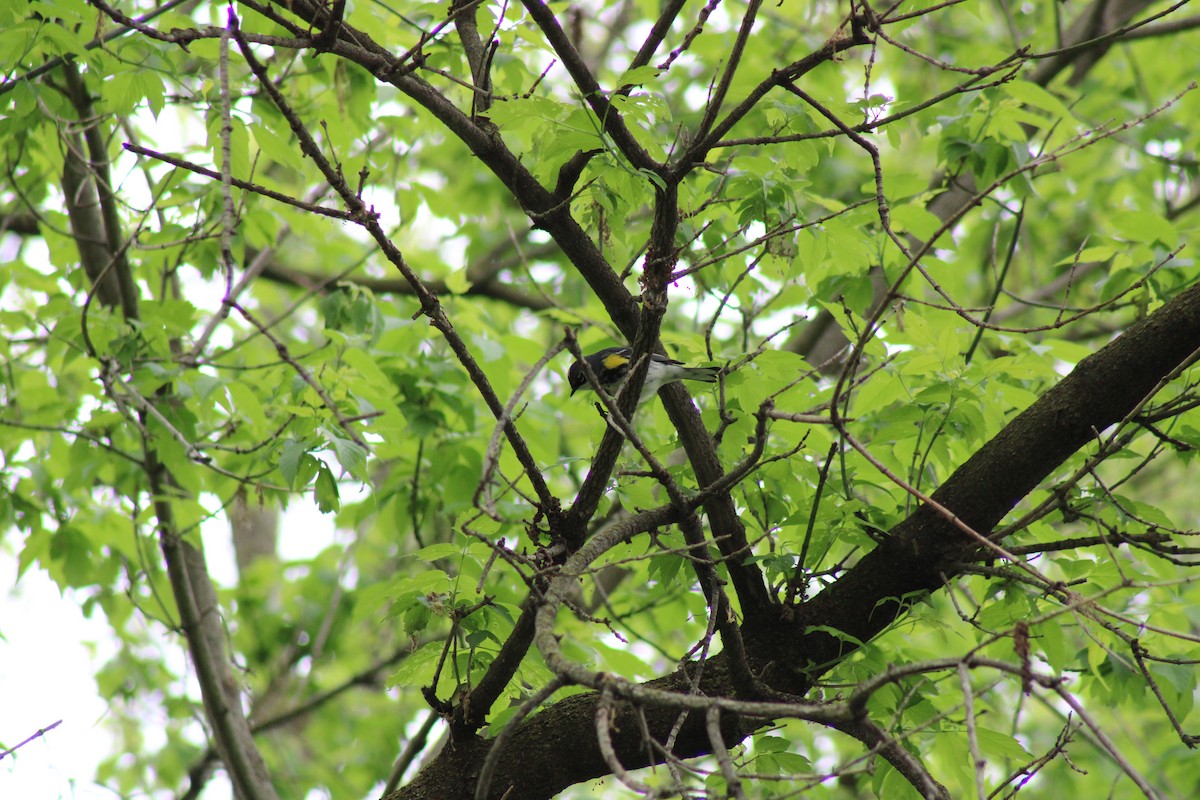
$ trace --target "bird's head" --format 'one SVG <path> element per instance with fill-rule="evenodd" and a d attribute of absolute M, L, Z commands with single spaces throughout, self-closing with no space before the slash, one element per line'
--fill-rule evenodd
<path fill-rule="evenodd" d="M 579 389 L 587 386 L 587 378 L 582 363 L 578 361 L 572 363 L 568 370 L 567 376 L 572 395 Z"/>

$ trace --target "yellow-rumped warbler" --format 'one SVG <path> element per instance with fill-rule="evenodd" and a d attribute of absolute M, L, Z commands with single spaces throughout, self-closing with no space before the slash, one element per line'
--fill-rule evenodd
<path fill-rule="evenodd" d="M 680 362 L 652 352 L 650 356 L 650 363 L 638 402 L 643 403 L 657 392 L 658 388 L 666 384 L 686 380 L 715 383 L 719 367 L 689 367 Z M 630 371 L 632 351 L 629 347 L 610 347 L 584 357 L 600 383 L 609 394 L 615 396 Z M 582 363 L 576 360 L 568 369 L 568 380 L 572 395 L 581 388 L 590 388 Z"/>

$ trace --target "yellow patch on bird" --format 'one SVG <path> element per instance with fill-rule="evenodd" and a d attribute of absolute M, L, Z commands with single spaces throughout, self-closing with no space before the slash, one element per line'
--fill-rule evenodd
<path fill-rule="evenodd" d="M 605 368 L 609 370 L 614 370 L 629 363 L 629 359 L 620 353 L 615 353 L 605 356 L 602 363 Z"/>

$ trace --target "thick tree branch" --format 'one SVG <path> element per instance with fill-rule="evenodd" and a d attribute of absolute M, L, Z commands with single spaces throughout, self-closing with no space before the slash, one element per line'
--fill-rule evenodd
<path fill-rule="evenodd" d="M 92 285 L 96 299 L 105 307 L 117 307 L 120 302 L 120 289 L 107 244 L 107 237 L 94 181 L 88 169 L 82 137 L 74 133 L 65 133 L 63 139 L 63 172 L 62 183 L 66 208 L 73 238 L 79 251 L 81 264 Z"/>
<path fill-rule="evenodd" d="M 166 484 L 167 474 L 148 441 L 147 474 L 156 497 L 155 506 L 161 546 L 180 616 L 180 620 L 197 673 L 207 717 L 210 723 L 216 749 L 233 785 L 235 796 L 249 800 L 274 800 L 277 796 L 242 710 L 240 693 L 225 652 L 225 632 L 215 591 L 208 573 L 203 554 L 183 539 L 176 530 Z"/>
<path fill-rule="evenodd" d="M 84 269 L 95 288 L 97 298 L 107 307 L 125 306 L 126 316 L 137 317 L 137 303 L 120 228 L 119 217 L 111 190 L 106 150 L 89 94 L 74 62 L 67 62 L 64 67 L 68 97 L 77 113 L 82 134 L 73 132 L 65 134 L 63 183 L 69 219 Z"/>
<path fill-rule="evenodd" d="M 1004 428 L 951 476 L 931 497 L 969 527 L 986 535 L 1016 504 L 1070 456 L 1138 406 L 1169 375 L 1200 349 L 1200 285 L 1191 287 L 1098 352 L 1080 362 L 1072 372 Z M 860 641 L 868 641 L 905 610 L 907 599 L 937 589 L 979 545 L 928 506 L 924 506 L 891 531 L 883 543 L 836 582 L 800 609 L 799 625 L 827 624 Z M 849 645 L 826 634 L 804 636 L 803 651 L 809 665 L 822 665 L 841 657 Z"/>
<path fill-rule="evenodd" d="M 1125 334 L 1082 362 L 1072 372 L 990 440 L 934 493 L 932 497 L 977 531 L 988 533 L 1029 491 L 1105 428 L 1123 419 L 1200 348 L 1200 285 L 1195 285 L 1129 329 Z M 797 695 L 809 690 L 814 680 L 856 649 L 852 641 L 868 641 L 901 616 L 913 601 L 941 587 L 979 545 L 945 518 L 924 505 L 890 532 L 881 544 L 833 584 L 797 610 L 794 618 L 745 627 L 746 649 L 752 665 L 773 665 L 764 678 L 775 690 Z M 568 697 L 521 725 L 508 747 L 536 749 L 546 770 L 533 775 L 511 763 L 494 780 L 496 786 L 512 787 L 511 800 L 547 799 L 570 784 L 608 773 L 608 767 L 596 743 L 593 721 L 599 694 Z M 474 780 L 489 748 L 486 740 L 470 740 L 442 753 L 409 785 L 391 797 L 400 800 L 436 796 L 450 800 L 472 800 Z M 613 728 L 632 732 L 628 739 L 614 733 L 614 748 L 626 769 L 647 765 L 646 752 L 631 710 Z M 735 696 L 728 658 L 724 653 L 705 662 L 700 691 L 709 698 Z M 675 753 L 681 757 L 709 753 L 711 746 L 703 721 L 694 713 L 678 732 Z M 648 690 L 686 692 L 691 680 L 685 670 L 645 684 Z M 642 709 L 652 732 L 670 729 L 677 714 L 650 707 Z M 586 563 L 592 547 L 604 548 L 606 542 L 590 540 L 577 556 Z M 571 670 L 572 679 L 591 681 L 590 672 Z M 842 638 L 815 629 L 817 625 L 844 633 Z M 541 638 L 538 645 L 556 647 L 550 638 Z M 742 730 L 747 734 L 755 724 L 751 719 Z"/>

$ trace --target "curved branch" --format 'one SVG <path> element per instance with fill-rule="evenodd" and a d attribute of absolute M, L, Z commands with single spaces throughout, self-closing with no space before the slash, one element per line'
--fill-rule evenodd
<path fill-rule="evenodd" d="M 636 335 L 639 315 L 637 303 L 600 250 L 570 213 L 569 205 L 540 183 L 514 153 L 508 149 L 495 131 L 471 119 L 425 80 L 402 71 L 403 64 L 365 33 L 343 24 L 341 38 L 331 48 L 331 52 L 358 64 L 381 80 L 394 86 L 430 113 L 464 144 L 503 183 L 535 225 L 548 233 L 602 302 L 606 311 L 623 334 L 630 340 Z M 274 1 L 311 24 L 318 18 L 319 8 L 312 0 Z"/>
<path fill-rule="evenodd" d="M 978 531 L 989 531 L 1026 494 L 1099 431 L 1125 417 L 1193 355 L 1200 341 L 1200 284 L 1179 295 L 1087 359 L 988 442 L 934 493 L 932 497 Z M 744 625 L 747 654 L 753 666 L 775 665 L 766 678 L 774 690 L 800 696 L 831 666 L 894 622 L 909 607 L 901 601 L 927 595 L 963 569 L 959 562 L 979 546 L 941 515 L 924 505 L 890 532 L 882 544 L 787 619 L 782 618 L 767 626 Z M 503 786 L 513 800 L 551 797 L 565 786 L 609 772 L 596 741 L 594 723 L 598 693 L 570 696 L 529 720 L 513 733 L 510 748 L 537 747 L 544 770 L 536 773 L 500 764 L 490 797 L 501 798 Z M 597 674 L 562 659 L 553 629 L 553 612 L 581 569 L 631 533 L 628 529 L 614 529 L 591 538 L 568 562 L 547 593 L 551 604 L 539 610 L 536 641 L 554 672 L 570 680 L 646 702 L 667 699 L 683 704 L 692 682 L 687 670 L 634 687 Z M 471 738 L 444 751 L 392 799 L 436 796 L 451 800 L 470 800 L 475 796 L 471 778 L 487 756 L 488 742 Z M 724 699 L 736 695 L 727 653 L 706 660 L 696 702 L 726 704 L 732 709 L 762 708 Z M 617 715 L 612 748 L 627 769 L 650 763 L 634 714 L 627 710 Z M 691 714 L 675 738 L 675 756 L 688 757 L 712 752 L 701 714 Z M 642 709 L 651 732 L 670 730 L 679 714 L 649 705 Z M 739 729 L 746 734 L 763 720 L 743 717 Z M 837 638 L 816 628 L 843 632 Z M 830 712 L 831 724 L 845 718 Z"/>

